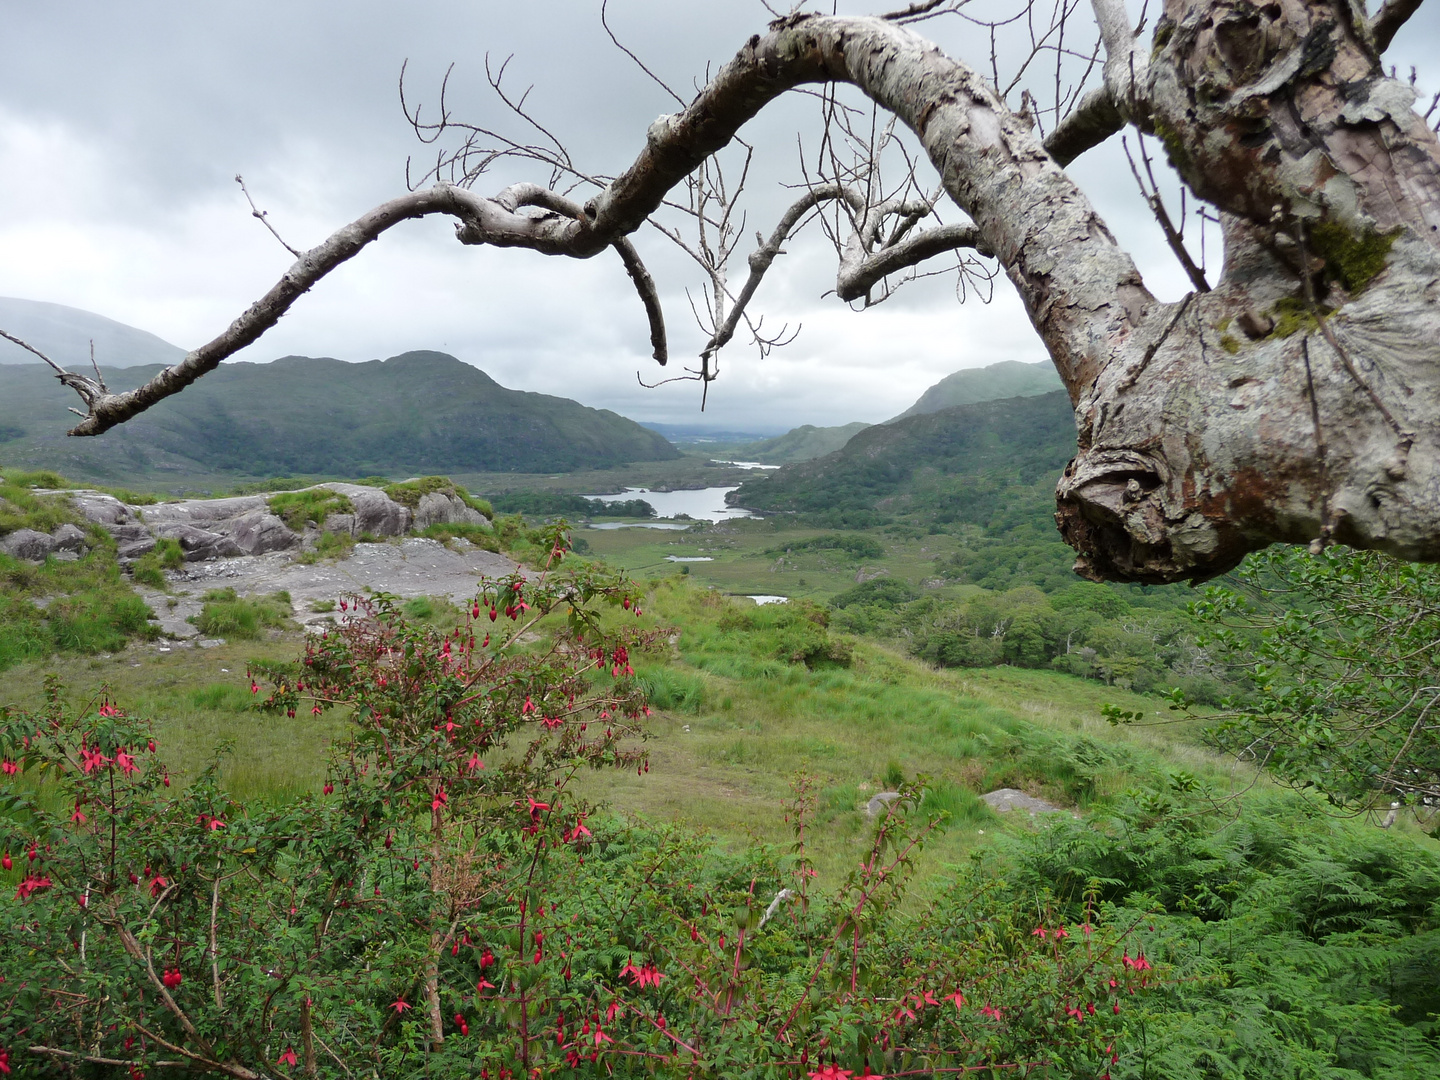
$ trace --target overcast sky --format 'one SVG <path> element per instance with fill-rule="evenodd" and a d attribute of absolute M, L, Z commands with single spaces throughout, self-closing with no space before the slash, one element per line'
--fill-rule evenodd
<path fill-rule="evenodd" d="M 598 0 L 428 0 L 423 4 L 359 0 L 124 0 L 0 0 L 0 294 L 73 305 L 140 327 L 189 349 L 215 336 L 284 272 L 291 258 L 252 217 L 232 177 L 239 172 L 290 244 L 307 247 L 380 201 L 404 191 L 406 155 L 426 156 L 401 113 L 396 88 L 402 62 L 408 59 L 410 96 L 433 107 L 445 67 L 454 62 L 449 103 L 460 118 L 506 122 L 484 81 L 485 61 L 513 55 L 508 80 L 517 90 L 535 85 L 527 107 L 567 143 L 582 169 L 614 174 L 631 162 L 651 121 L 676 105 L 608 41 L 601 27 Z M 833 287 L 834 258 L 818 229 L 792 244 L 764 284 L 754 309 L 771 325 L 802 325 L 797 342 L 763 360 L 738 339 L 726 351 L 704 415 L 693 383 L 644 390 L 635 377 L 656 378 L 643 313 L 613 253 L 584 262 L 456 244 L 450 222 L 438 218 L 399 227 L 302 298 L 276 329 L 236 358 L 260 362 L 293 353 L 363 361 L 423 347 L 451 352 L 511 387 L 560 394 L 644 420 L 755 430 L 885 419 L 903 410 L 928 386 L 951 371 L 1007 359 L 1046 359 L 1013 291 L 1002 280 L 991 303 L 956 303 L 953 277 L 919 282 L 885 305 L 859 313 L 821 294 Z M 696 79 L 726 60 L 770 18 L 758 0 L 611 0 L 610 25 L 656 72 L 688 97 Z M 1160 296 L 1179 296 L 1186 285 L 1142 205 L 1117 147 L 1093 152 L 1072 168 Z M 780 182 L 797 179 L 796 131 L 818 132 L 814 100 L 792 96 L 744 133 L 758 153 L 748 231 L 769 230 L 785 200 Z M 663 236 L 646 230 L 635 239 L 660 284 L 671 334 L 672 365 L 694 355 L 705 339 L 691 320 L 685 292 L 700 280 Z M 988 51 L 976 29 L 952 17 L 919 26 L 953 55 L 988 69 Z M 1389 57 L 1405 68 L 1437 40 L 1434 14 L 1423 11 Z M 547 180 L 535 167 L 483 177 L 476 190 L 488 195 L 513 179 Z M 902 5 L 841 3 L 843 13 L 874 13 Z"/>

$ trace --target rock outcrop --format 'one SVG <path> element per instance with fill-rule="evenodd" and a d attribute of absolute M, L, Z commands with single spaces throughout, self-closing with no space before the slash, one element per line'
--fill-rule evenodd
<path fill-rule="evenodd" d="M 116 541 L 118 558 L 124 566 L 154 550 L 160 540 L 177 541 L 188 563 L 288 552 L 312 547 L 322 531 L 341 533 L 357 538 L 393 538 L 437 524 L 462 524 L 488 528 L 490 521 L 456 494 L 439 491 L 423 494 L 414 510 L 372 486 L 344 483 L 325 483 L 306 490 L 327 490 L 346 497 L 352 509 L 328 515 L 322 527 L 298 532 L 270 509 L 269 496 L 255 495 L 215 499 L 190 499 L 144 506 L 132 506 L 113 496 L 90 489 L 55 493 L 69 496 L 73 508 L 85 519 L 109 531 Z M 0 537 L 0 553 L 38 563 L 48 557 L 77 558 L 86 550 L 86 531 L 67 523 L 49 534 L 23 528 Z"/>

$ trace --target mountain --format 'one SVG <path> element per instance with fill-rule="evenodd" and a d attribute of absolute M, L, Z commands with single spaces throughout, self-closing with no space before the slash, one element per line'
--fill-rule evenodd
<path fill-rule="evenodd" d="M 962 405 L 1014 397 L 1046 394 L 1063 388 L 1058 374 L 1050 362 L 1028 364 L 1015 361 L 1003 361 L 981 368 L 966 369 L 952 373 L 925 391 L 915 404 L 894 419 L 898 420 Z"/>
<path fill-rule="evenodd" d="M 57 304 L 0 296 L 0 328 L 27 341 L 63 366 L 75 370 L 90 370 L 90 342 L 94 342 L 96 360 L 104 370 L 150 364 L 169 366 L 183 358 L 186 351 L 150 333 L 84 310 Z M 39 359 L 9 341 L 0 338 L 0 364 L 39 364 Z"/>
<path fill-rule="evenodd" d="M 1046 394 L 1062 388 L 1061 382 L 1051 363 L 1029 364 L 1012 361 L 1003 361 L 985 367 L 955 372 L 929 388 L 909 409 L 887 423 L 963 405 L 1015 397 Z M 857 422 L 837 427 L 801 426 L 778 437 L 725 447 L 726 453 L 737 459 L 780 465 L 806 461 L 822 457 L 845 446 L 855 435 L 872 425 Z"/>
<path fill-rule="evenodd" d="M 365 363 L 291 356 L 266 364 L 226 363 L 182 392 L 97 439 L 69 439 L 63 434 L 73 419 L 65 410 L 74 401 L 40 363 L 0 368 L 0 462 L 42 467 L 89 479 L 136 483 L 158 478 L 397 475 L 493 471 L 554 472 L 676 458 L 680 453 L 662 436 L 612 412 L 585 407 L 572 400 L 504 388 L 479 369 L 444 353 L 419 351 Z M 114 389 L 133 387 L 154 374 L 156 366 L 104 370 Z"/>
<path fill-rule="evenodd" d="M 840 449 L 857 433 L 871 426 L 860 421 L 833 428 L 804 425 L 777 437 L 739 445 L 731 448 L 730 452 L 735 459 L 779 465 L 815 459 Z"/>
<path fill-rule="evenodd" d="M 838 452 L 750 478 L 727 498 L 733 504 L 760 511 L 794 513 L 807 524 L 830 528 L 888 526 L 957 533 L 965 538 L 964 555 L 938 573 L 999 590 L 1017 583 L 1037 584 L 1048 591 L 1072 583 L 1074 554 L 1060 539 L 1054 524 L 1054 484 L 1076 449 L 1074 416 L 1065 391 L 968 404 L 868 427 L 854 436 Z"/>

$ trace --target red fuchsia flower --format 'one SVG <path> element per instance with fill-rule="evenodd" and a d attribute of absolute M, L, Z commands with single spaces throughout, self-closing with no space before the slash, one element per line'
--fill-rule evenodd
<path fill-rule="evenodd" d="M 460 1035 L 464 1036 L 468 1036 L 468 1024 L 461 1013 L 457 1013 L 454 1017 L 455 1022 L 459 1030 Z"/>
<path fill-rule="evenodd" d="M 1035 928 L 1031 933 L 1031 936 L 1035 936 L 1041 938 L 1043 941 L 1047 936 L 1047 932 L 1043 926 Z"/>
<path fill-rule="evenodd" d="M 333 793 L 334 789 L 333 784 L 327 781 L 322 788 L 322 793 L 327 796 Z"/>
<path fill-rule="evenodd" d="M 15 775 L 18 771 L 18 765 L 13 761 L 6 759 L 0 763 L 0 771 L 7 775 Z"/>
<path fill-rule="evenodd" d="M 260 689 L 256 681 L 252 680 L 250 688 L 252 694 L 258 694 Z"/>
<path fill-rule="evenodd" d="M 123 772 L 127 775 L 133 772 L 139 771 L 139 767 L 135 763 L 134 759 L 126 750 L 122 749 L 115 756 L 115 763 L 120 766 Z"/>
<path fill-rule="evenodd" d="M 613 1022 L 616 1017 L 623 1014 L 623 1007 L 618 1000 L 612 1000 L 609 1005 L 606 1011 L 606 1022 Z"/>
<path fill-rule="evenodd" d="M 489 610 L 489 617 L 492 622 L 496 621 L 498 615 L 496 607 L 492 605 Z"/>
<path fill-rule="evenodd" d="M 183 975 L 178 968 L 174 968 L 166 969 L 162 975 L 162 984 L 168 989 L 174 989 L 179 987 L 183 981 Z"/>
<path fill-rule="evenodd" d="M 98 710 L 100 717 L 112 718 L 119 715 L 119 710 L 108 701 L 105 701 Z"/>
<path fill-rule="evenodd" d="M 819 1069 L 808 1073 L 810 1080 L 850 1080 L 853 1075 L 852 1071 L 841 1069 L 832 1063 L 824 1065 Z"/>
<path fill-rule="evenodd" d="M 1002 1017 L 1002 1010 L 993 1007 L 987 1003 L 980 1011 L 982 1015 L 999 1021 Z"/>
<path fill-rule="evenodd" d="M 85 824 L 87 820 L 86 816 L 82 811 L 80 807 L 81 804 L 77 802 L 70 818 L 71 822 L 81 825 Z"/>
<path fill-rule="evenodd" d="M 413 1007 L 402 999 L 397 999 L 391 1006 L 398 1014 L 402 1014 L 406 1010 Z"/>
<path fill-rule="evenodd" d="M 322 709 L 320 705 L 316 704 L 311 710 L 312 716 L 318 716 L 322 714 Z"/>
<path fill-rule="evenodd" d="M 156 745 L 155 740 L 152 738 L 147 741 L 147 750 L 152 753 L 156 752 Z"/>
<path fill-rule="evenodd" d="M 472 754 L 471 758 L 465 763 L 468 770 L 473 772 L 484 768 L 484 764 L 478 756 L 478 754 Z"/>
<path fill-rule="evenodd" d="M 899 1023 L 904 1019 L 908 1019 L 913 1020 L 917 1019 L 915 1012 L 906 1004 L 902 1001 L 901 1005 L 895 1012 L 892 1017 L 892 1022 Z"/>
<path fill-rule="evenodd" d="M 1062 925 L 1055 931 L 1054 936 L 1056 940 L 1060 940 L 1070 936 L 1063 925 Z"/>
<path fill-rule="evenodd" d="M 6 871 L 12 870 L 13 864 L 12 859 L 7 850 L 0 859 L 0 866 Z"/>
<path fill-rule="evenodd" d="M 38 891 L 51 887 L 52 883 L 47 875 L 37 875 L 30 873 L 18 885 L 15 899 L 23 901 Z"/>
<path fill-rule="evenodd" d="M 547 730 L 553 730 L 563 725 L 564 721 L 559 717 L 549 718 L 551 717 L 542 717 L 542 723 Z"/>
<path fill-rule="evenodd" d="M 529 805 L 529 811 L 532 821 L 538 820 L 540 812 L 550 810 L 550 806 L 548 803 L 538 802 L 531 797 L 527 797 Z"/>
<path fill-rule="evenodd" d="M 10 1074 L 12 1070 L 9 1065 L 9 1053 L 8 1049 L 0 1049 L 0 1074 Z"/>
<path fill-rule="evenodd" d="M 488 988 L 493 989 L 495 988 L 494 984 L 482 977 L 477 984 L 477 995 L 483 993 L 483 990 Z"/>
<path fill-rule="evenodd" d="M 88 775 L 95 769 L 108 763 L 110 759 L 106 757 L 96 748 L 82 748 L 82 770 Z"/>
<path fill-rule="evenodd" d="M 588 838 L 592 836 L 591 832 L 584 824 L 585 815 L 578 815 L 575 827 L 568 833 L 564 837 L 565 842 L 573 842 L 579 839 L 583 836 Z"/>
<path fill-rule="evenodd" d="M 480 959 L 480 966 L 482 970 L 494 965 L 496 961 L 490 949 L 487 946 L 484 950 Z"/>
<path fill-rule="evenodd" d="M 296 1054 L 292 1047 L 288 1047 L 277 1060 L 277 1065 L 281 1065 L 294 1066 L 298 1064 L 298 1059 Z"/>
<path fill-rule="evenodd" d="M 922 995 L 914 995 L 912 999 L 916 1008 L 922 1008 L 926 1006 L 938 1006 L 939 1002 L 933 997 L 933 993 L 929 990 L 925 990 Z"/>
<path fill-rule="evenodd" d="M 1093 927 L 1088 922 L 1081 924 L 1080 931 L 1087 937 L 1093 933 Z"/>
<path fill-rule="evenodd" d="M 1117 1016 L 1120 1012 L 1120 1006 L 1117 1000 L 1113 1005 L 1113 1011 Z"/>
<path fill-rule="evenodd" d="M 637 981 L 641 970 L 633 965 L 633 959 L 627 959 L 627 964 L 619 973 L 619 978 L 623 979 L 630 978 Z"/>
<path fill-rule="evenodd" d="M 958 1012 L 965 1002 L 964 994 L 958 989 L 951 994 L 946 996 L 944 1000 L 949 1000 L 953 1002 Z"/>
<path fill-rule="evenodd" d="M 597 1048 L 604 1042 L 614 1042 L 613 1038 L 604 1033 L 604 1032 L 597 1022 L 594 1032 L 594 1043 Z"/>
<path fill-rule="evenodd" d="M 448 796 L 442 787 L 432 800 L 432 811 L 441 809 L 448 801 Z"/>

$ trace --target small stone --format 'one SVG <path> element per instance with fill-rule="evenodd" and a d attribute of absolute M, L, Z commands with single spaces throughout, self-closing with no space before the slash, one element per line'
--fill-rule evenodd
<path fill-rule="evenodd" d="M 865 810 L 867 816 L 873 818 L 888 810 L 889 805 L 900 798 L 900 793 L 894 791 L 878 792 L 868 800 Z"/>

